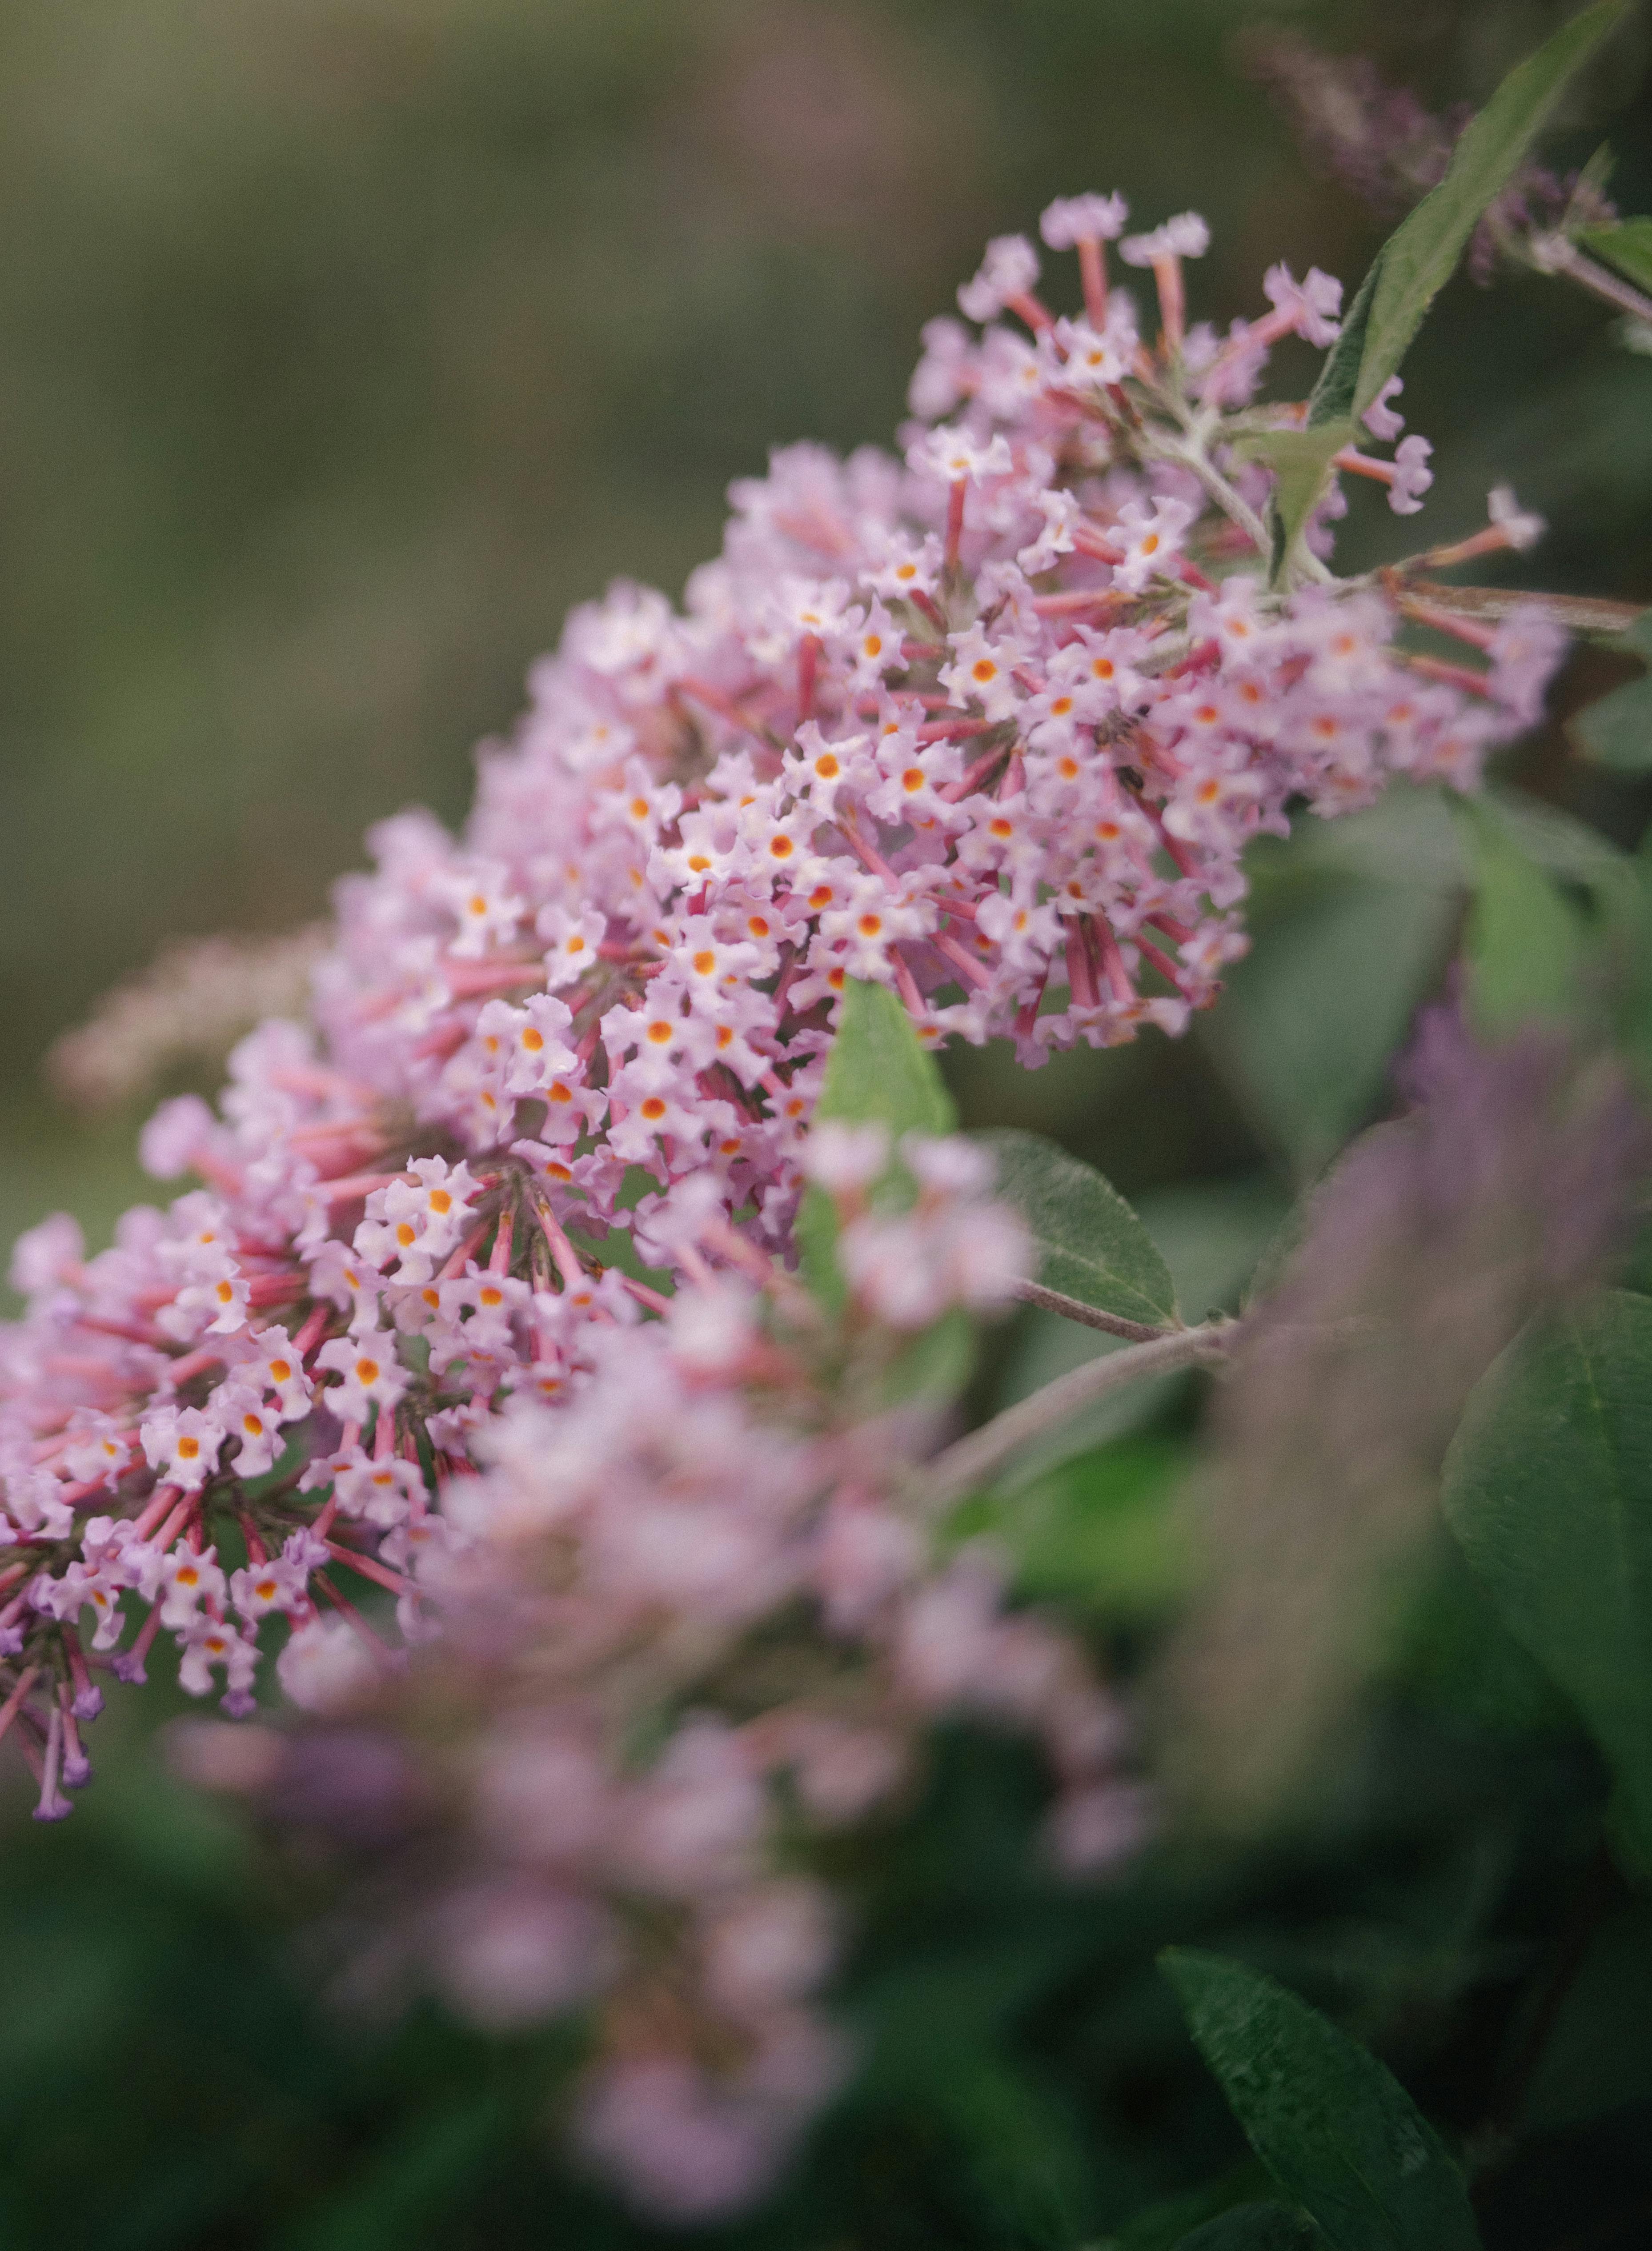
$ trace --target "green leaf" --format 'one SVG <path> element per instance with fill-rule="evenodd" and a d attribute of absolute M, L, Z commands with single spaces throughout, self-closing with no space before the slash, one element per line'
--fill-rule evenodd
<path fill-rule="evenodd" d="M 298 2223 L 284 2232 L 281 2251 L 392 2251 L 474 2198 L 479 2184 L 496 2164 L 509 2116 L 496 2092 L 462 2094 L 450 2103 L 428 2114 L 409 2116 L 380 2146 L 369 2153 L 346 2186 L 311 2206 Z"/>
<path fill-rule="evenodd" d="M 1614 886 L 1602 899 L 1602 955 L 1610 970 L 1606 993 L 1614 1044 L 1641 1081 L 1643 1097 L 1652 1085 L 1652 833 L 1649 833 L 1635 857 L 1627 862 L 1632 881 L 1622 890 Z M 1626 1285 L 1652 1295 L 1652 1227 L 1642 1226 L 1630 1251 L 1622 1278 Z"/>
<path fill-rule="evenodd" d="M 1377 284 L 1382 269 L 1385 251 L 1379 251 L 1359 287 L 1322 366 L 1309 400 L 1307 424 L 1310 429 L 1339 423 L 1352 425 L 1360 370 Z"/>
<path fill-rule="evenodd" d="M 1523 2119 L 1534 2126 L 1568 2126 L 1631 2104 L 1652 2102 L 1652 2045 L 1646 2034 L 1652 2015 L 1652 1904 L 1640 1899 L 1607 1920 L 1597 1932 L 1545 2040 L 1523 2106 Z"/>
<path fill-rule="evenodd" d="M 1356 422 L 1397 371 L 1434 296 L 1450 276 L 1474 229 L 1521 164 L 1565 84 L 1627 14 L 1633 0 L 1596 0 L 1511 71 L 1461 134 L 1444 178 L 1406 218 L 1379 253 L 1347 412 Z M 1335 377 L 1338 400 L 1349 386 L 1344 367 Z"/>
<path fill-rule="evenodd" d="M 1081 2124 L 1059 2096 L 1000 2057 L 983 2051 L 964 2060 L 934 2087 L 935 2107 L 952 2134 L 975 2194 L 996 2222 L 993 2234 L 1007 2241 L 1063 2251 L 1082 2234 L 1093 2198 Z"/>
<path fill-rule="evenodd" d="M 1289 2203 L 1309 2213 L 1335 2251 L 1472 2251 L 1479 2241 L 1462 2177 L 1440 2141 L 1386 2067 L 1307 2005 L 1262 1974 L 1219 1956 L 1172 1948 L 1160 1959 L 1183 2004 L 1197 2042 L 1254 2149 Z"/>
<path fill-rule="evenodd" d="M 1600 907 L 1631 898 L 1638 887 L 1635 859 L 1594 828 L 1521 790 L 1494 787 L 1485 793 L 1517 848 L 1553 876 L 1588 890 Z"/>
<path fill-rule="evenodd" d="M 1605 197 L 1615 167 L 1615 159 L 1609 142 L 1602 141 L 1579 170 L 1572 187 L 1571 200 L 1573 208 L 1577 208 L 1584 197 Z"/>
<path fill-rule="evenodd" d="M 1032 1234 L 1039 1261 L 1038 1280 L 1094 1308 L 1157 1328 L 1175 1324 L 1176 1291 L 1164 1261 L 1136 1213 L 1101 1174 L 1038 1134 L 1006 1128 L 979 1136 L 996 1154 L 998 1191 L 1020 1211 Z"/>
<path fill-rule="evenodd" d="M 1642 216 L 1627 219 L 1612 225 L 1580 230 L 1575 238 L 1580 246 L 1613 266 L 1639 287 L 1652 292 L 1652 218 Z"/>
<path fill-rule="evenodd" d="M 1175 2251 L 1308 2251 L 1308 2247 L 1324 2241 L 1318 2230 L 1301 2215 L 1275 2202 L 1253 2202 L 1237 2206 L 1210 2220 L 1180 2239 Z"/>
<path fill-rule="evenodd" d="M 1353 423 L 1340 417 L 1316 427 L 1279 430 L 1247 440 L 1237 448 L 1243 457 L 1259 460 L 1272 469 L 1276 479 L 1272 500 L 1276 520 L 1272 578 L 1277 584 L 1292 558 L 1303 527 L 1327 484 L 1334 455 L 1355 438 Z"/>
<path fill-rule="evenodd" d="M 1621 637 L 1620 645 L 1645 660 L 1649 669 L 1639 679 L 1630 681 L 1592 703 L 1570 721 L 1570 731 L 1586 756 L 1596 764 L 1620 772 L 1638 773 L 1652 770 L 1652 612 L 1641 617 Z"/>
<path fill-rule="evenodd" d="M 956 1113 L 932 1054 L 925 1049 L 899 996 L 878 983 L 850 979 L 845 985 L 836 1034 L 830 1051 L 816 1116 L 823 1119 L 885 1123 L 897 1140 L 908 1131 L 938 1136 L 955 1130 Z"/>
<path fill-rule="evenodd" d="M 1274 507 L 1277 530 L 1271 579 L 1279 584 L 1305 525 L 1329 479 L 1333 456 L 1355 438 L 1354 404 L 1359 365 L 1382 258 L 1380 252 L 1358 289 L 1310 396 L 1306 429 L 1273 434 L 1255 450 L 1275 470 Z"/>
<path fill-rule="evenodd" d="M 1510 73 L 1460 137 L 1446 176 L 1383 245 L 1357 293 L 1310 396 L 1306 427 L 1252 440 L 1249 450 L 1274 468 L 1276 529 L 1274 579 L 1280 579 L 1331 472 L 1332 457 L 1356 436 L 1358 421 L 1399 366 L 1433 299 L 1449 277 L 1475 225 L 1518 168 L 1565 82 L 1625 13 L 1633 0 L 1598 0 Z"/>
<path fill-rule="evenodd" d="M 1192 1319 L 1237 1308 L 1243 1285 L 1288 1208 L 1285 1191 L 1265 1174 L 1148 1192 L 1141 1213 L 1171 1273 L 1178 1304 Z M 1060 1465 L 1156 1423 L 1198 1379 L 1187 1370 L 1134 1383 L 1097 1401 L 1026 1447 L 994 1480 L 994 1492 L 1003 1498 L 1017 1493 Z M 1024 1398 L 1083 1363 L 1125 1347 L 1118 1341 L 1053 1313 L 1031 1309 L 994 1354 L 992 1407 L 996 1410 Z"/>
<path fill-rule="evenodd" d="M 1190 1450 L 1183 1440 L 1138 1436 L 1089 1451 L 1006 1492 L 1001 1488 L 971 1497 L 947 1524 L 947 1542 L 985 1536 L 1012 1562 L 1017 1595 L 1033 1600 L 1056 1599 L 1113 1619 L 1149 1620 L 1163 1615 L 1194 1582 L 1194 1559 L 1173 1503 L 1190 1463 Z"/>
<path fill-rule="evenodd" d="M 1200 1022 L 1198 1036 L 1265 1139 L 1288 1159 L 1299 1179 L 1312 1178 L 1372 1109 L 1413 1015 L 1448 956 L 1460 908 L 1461 851 L 1444 805 L 1432 792 L 1392 792 L 1380 807 L 1327 826 L 1308 825 L 1285 845 L 1265 841 L 1246 855 L 1256 888 L 1252 952 L 1232 970 L 1221 1004 Z M 1384 860 L 1383 845 L 1392 846 L 1392 873 Z"/>
<path fill-rule="evenodd" d="M 812 1295 L 829 1313 L 836 1315 L 847 1302 L 847 1290 L 836 1262 L 836 1216 L 830 1198 L 812 1183 L 806 1187 L 800 1206 L 795 1228 L 802 1278 Z"/>
<path fill-rule="evenodd" d="M 1569 1702 L 1535 1657 L 1511 1634 L 1489 1595 L 1455 1544 L 1447 1541 L 1413 1600 L 1403 1603 L 1395 1638 L 1393 1666 L 1409 1701 L 1468 1722 L 1475 1730 L 1506 1741 L 1538 1736 L 1557 1746 L 1576 1731 L 1576 1716 Z"/>
<path fill-rule="evenodd" d="M 1252 956 L 1238 968 L 1219 1012 L 1200 1029 L 1267 1140 L 1288 1157 L 1299 1178 L 1312 1178 L 1371 1109 L 1382 1090 L 1390 1059 L 1405 1037 L 1412 1015 L 1445 959 L 1455 908 L 1438 894 L 1350 883 L 1291 917 L 1288 925 L 1259 934 Z"/>
<path fill-rule="evenodd" d="M 1446 1461 L 1443 1501 L 1448 1523 L 1514 1635 L 1538 1658 L 1579 1709 L 1612 1765 L 1634 1850 L 1652 1860 L 1652 1300 L 1617 1290 L 1521 1333 L 1477 1385 Z"/>
<path fill-rule="evenodd" d="M 943 1400 L 955 1396 L 968 1382 L 976 1358 L 978 1340 L 976 1326 L 964 1309 L 954 1306 L 889 1357 L 878 1373 L 876 1388 L 877 1405 L 886 1409 L 918 1396 Z"/>
<path fill-rule="evenodd" d="M 1183 2191 L 1136 2211 L 1116 2232 L 1102 2239 L 1095 2251 L 1179 2251 L 1184 2238 L 1210 2221 L 1225 2217 L 1232 2211 L 1247 2208 L 1265 2199 L 1269 2183 L 1253 2155 L 1248 2155 L 1227 2174 L 1193 2191 Z"/>
<path fill-rule="evenodd" d="M 1586 936 L 1582 917 L 1554 881 L 1513 842 L 1505 826 L 1489 807 L 1476 805 L 1468 815 L 1474 846 L 1475 895 L 1463 949 L 1468 969 L 1470 1013 L 1478 1029 L 1493 1037 L 1505 1035 L 1532 1019 L 1565 1019 L 1573 1005 Z"/>
<path fill-rule="evenodd" d="M 836 1034 L 829 1054 L 816 1119 L 886 1124 L 895 1142 L 908 1132 L 941 1136 L 955 1129 L 955 1111 L 934 1058 L 924 1048 L 905 1008 L 895 994 L 876 983 L 850 980 L 845 985 Z M 818 1299 L 831 1309 L 841 1305 L 844 1292 L 835 1258 L 836 1221 L 831 1199 L 811 1184 L 803 1197 L 796 1228 L 804 1279 Z"/>

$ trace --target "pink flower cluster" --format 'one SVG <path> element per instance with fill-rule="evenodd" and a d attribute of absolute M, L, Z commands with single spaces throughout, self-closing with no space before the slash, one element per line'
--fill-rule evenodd
<path fill-rule="evenodd" d="M 1338 284 L 1271 271 L 1267 312 L 1218 336 L 1186 322 L 1182 267 L 1207 240 L 1191 213 L 1121 244 L 1125 263 L 1152 274 L 1161 328 L 1149 343 L 1105 262 L 1126 216 L 1116 197 L 1052 205 L 1045 240 L 1078 252 L 1084 313 L 1057 319 L 1038 297 L 1038 255 L 1018 237 L 995 243 L 960 301 L 985 333 L 931 323 L 900 456 L 792 447 L 736 487 L 724 556 L 693 575 L 683 609 L 631 585 L 573 614 L 514 742 L 483 751 L 476 805 L 462 839 L 414 812 L 373 832 L 377 871 L 340 886 L 337 942 L 316 970 L 315 1028 L 271 1021 L 236 1049 L 218 1112 L 191 1097 L 163 1105 L 142 1140 L 149 1170 L 205 1186 L 121 1221 L 114 1247 L 88 1260 L 71 1222 L 50 1220 L 17 1246 L 27 1316 L 0 1337 L 0 1718 L 40 1775 L 42 1818 L 66 1812 L 102 1669 L 139 1679 L 157 1633 L 177 1638 L 184 1686 L 246 1710 L 267 1620 L 291 1626 L 280 1668 L 302 1700 L 359 1655 L 392 1659 L 338 1575 L 393 1595 L 402 1636 L 419 1639 L 458 1541 L 493 1543 L 511 1506 L 539 1506 L 521 1449 L 628 1446 L 652 1384 L 677 1385 L 695 1326 L 715 1338 L 732 1276 L 772 1289 L 789 1262 L 808 1130 L 845 982 L 872 980 L 899 995 L 921 1039 L 1012 1037 L 1023 1058 L 1183 1027 L 1242 948 L 1243 847 L 1302 806 L 1328 814 L 1365 803 L 1396 773 L 1472 786 L 1486 751 L 1533 716 L 1557 650 L 1542 621 L 1427 622 L 1471 644 L 1467 662 L 1398 647 L 1405 574 L 1340 585 L 1310 556 L 1295 590 L 1266 584 L 1267 476 L 1245 444 L 1301 410 L 1253 403 L 1273 344 L 1333 336 Z M 701 1574 L 684 1614 L 718 1633 L 723 1604 L 825 1585 L 781 1569 L 771 1524 L 815 1486 L 779 1441 L 761 1472 L 764 1571 L 732 1562 L 755 1539 L 740 1506 L 719 1508 L 669 1562 L 683 1464 L 663 1432 L 627 1472 L 579 1553 L 606 1575 Z M 923 1195 L 912 1212 L 846 1219 L 841 1256 L 864 1318 L 900 1333 L 992 1290 L 992 1227 L 959 1220 L 955 1153 L 919 1151 Z M 1409 507 L 1428 474 L 1413 440 L 1393 458 L 1343 457 Z M 1517 543 L 1531 528 L 1501 497 L 1491 530 L 1461 552 Z M 687 1420 L 710 1446 L 744 1427 L 726 1401 Z M 852 1148 L 816 1139 L 817 1160 L 854 1167 Z M 1378 437 L 1399 427 L 1387 399 L 1368 418 Z"/>
<path fill-rule="evenodd" d="M 821 1126 L 810 1149 L 864 1274 L 842 1321 L 828 1320 L 788 1276 L 725 1271 L 683 1287 L 662 1319 L 590 1328 L 588 1378 L 565 1404 L 519 1400 L 486 1434 L 482 1474 L 453 1479 L 445 1505 L 451 1536 L 426 1569 L 448 1628 L 406 1683 L 386 1682 L 344 1621 L 300 1629 L 283 1663 L 290 1691 L 317 1715 L 300 1731 L 191 1729 L 181 1743 L 185 1769 L 254 1790 L 281 1820 L 360 1851 L 367 1811 L 371 1926 L 346 1935 L 353 1984 L 428 1984 L 480 2026 L 509 2032 L 576 2006 L 594 2016 L 594 2050 L 575 2105 L 586 2152 L 645 2207 L 682 2220 L 732 2209 L 760 2190 L 844 2070 L 842 2041 L 808 2005 L 833 1966 L 837 1919 L 829 1891 L 805 1874 L 813 1840 L 910 1797 L 921 1778 L 923 1735 L 943 1711 L 1031 1732 L 1062 1785 L 1049 1842 L 1069 1869 L 1106 1866 L 1141 1833 L 1142 1793 L 1117 1770 L 1124 1728 L 1076 1647 L 1031 1614 L 1006 1615 L 993 1560 L 968 1548 L 939 1563 L 913 1489 L 934 1404 L 876 1409 L 878 1382 L 908 1332 L 950 1307 L 1003 1298 L 1026 1251 L 1020 1227 L 981 1198 L 991 1166 L 968 1143 L 905 1139 L 916 1202 L 890 1209 L 869 1195 L 891 1154 L 883 1129 Z"/>

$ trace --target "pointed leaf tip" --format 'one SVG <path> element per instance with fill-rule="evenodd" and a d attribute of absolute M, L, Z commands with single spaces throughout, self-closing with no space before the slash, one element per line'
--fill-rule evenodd
<path fill-rule="evenodd" d="M 1161 1965 L 1178 1994 L 1196 2042 L 1259 2157 L 1289 2202 L 1310 2214 L 1335 2251 L 1478 2251 L 1479 2238 L 1461 2175 L 1435 2133 L 1384 2065 L 1297 1997 L 1256 1970 L 1217 1955 L 1173 1948 L 1160 1957 Z"/>
<path fill-rule="evenodd" d="M 997 1157 L 997 1192 L 1018 1210 L 1031 1232 L 1040 1261 L 1037 1278 L 1043 1285 L 1094 1308 L 1153 1326 L 1166 1326 L 1176 1319 L 1175 1289 L 1166 1264 L 1136 1213 L 1102 1175 L 1042 1136 L 1006 1128 L 979 1136 Z"/>

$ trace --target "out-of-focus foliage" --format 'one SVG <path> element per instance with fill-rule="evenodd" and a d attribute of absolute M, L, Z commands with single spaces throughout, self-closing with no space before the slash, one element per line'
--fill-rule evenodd
<path fill-rule="evenodd" d="M 725 483 L 783 437 L 887 440 L 919 325 L 974 266 L 982 235 L 1029 223 L 1058 190 L 1122 185 L 1146 221 L 1193 203 L 1216 223 L 1193 312 L 1225 312 L 1274 256 L 1359 279 L 1384 225 L 1309 172 L 1245 71 L 1246 45 L 1274 24 L 1370 53 L 1437 107 L 1480 96 L 1568 10 L 1452 0 L 1432 12 L 1114 0 L 233 0 L 24 5 L 1 24 L 0 325 L 0 1004 L 6 1052 L 0 1236 L 65 1203 L 100 1237 L 134 1193 L 128 1119 L 92 1126 L 49 1111 L 34 1072 L 46 1041 L 172 935 L 295 927 L 316 914 L 370 819 L 413 798 L 458 814 L 472 739 L 511 721 L 521 670 L 572 603 L 618 571 L 674 585 L 716 541 Z M 1624 1730 L 1597 1710 L 1587 1587 L 1557 1658 L 1552 1596 L 1610 1537 L 1599 1523 L 1536 1591 L 1434 1522 L 1428 1460 L 1405 1462 L 1421 1497 L 1338 1687 L 1336 1750 L 1275 1818 L 1219 1846 L 1167 1843 L 1099 1892 L 1059 1886 L 1029 1861 L 1039 1787 L 1029 1760 L 986 1736 L 953 1737 L 913 1818 L 844 1852 L 862 1929 L 840 1995 L 865 2067 L 774 2205 L 703 2240 L 737 2251 L 1283 2242 L 1272 2185 L 1196 2053 L 1155 1954 L 1194 1945 L 1272 1975 L 1381 2057 L 1470 2171 L 1482 2235 L 1494 2251 L 1607 2251 L 1652 2229 L 1652 1922 L 1600 1851 Z M 387 2024 L 325 1986 L 299 1936 L 325 1882 L 176 1787 L 144 1735 L 179 1703 L 164 1686 L 93 1732 L 101 1777 L 66 1828 L 34 1830 L 10 1797 L 0 1889 L 0 2246 L 308 2250 L 658 2241 L 552 2156 L 540 2095 L 555 2052 L 469 2038 L 432 2015 Z M 1052 1134 L 1135 1197 L 1190 1321 L 1288 1269 L 1301 1220 L 1267 1250 L 1292 1196 L 1391 1104 L 1391 1058 L 1461 947 L 1469 1007 L 1489 1030 L 1567 1023 L 1585 1052 L 1652 1056 L 1649 897 L 1638 678 L 1580 732 L 1598 763 L 1576 760 L 1558 725 L 1511 762 L 1512 793 L 1471 828 L 1420 794 L 1255 855 L 1257 945 L 1197 1042 L 1063 1058 L 1029 1077 L 988 1053 L 948 1063 L 964 1122 Z M 1604 312 L 1533 275 L 1446 290 L 1406 364 L 1406 412 L 1437 444 L 1431 537 L 1473 530 L 1489 483 L 1510 475 L 1554 529 L 1503 580 L 1639 598 L 1652 594 L 1652 366 L 1614 345 Z M 1108 1401 L 954 1527 L 996 1536 L 1025 1592 L 1059 1601 L 1123 1672 L 1197 1592 L 1204 1565 L 1186 1498 L 1207 1380 L 1183 1374 Z M 1642 28 L 1569 99 L 1552 149 L 1574 163 L 1609 135 L 1625 212 L 1652 209 Z M 1029 1310 L 994 1340 L 976 1403 L 1001 1406 L 1112 1341 Z M 1387 512 L 1354 495 L 1349 565 L 1397 552 Z M 1611 652 L 1583 652 L 1562 695 L 1574 707 L 1628 677 Z M 1534 1445 L 1482 1520 L 1502 1520 L 1544 1474 Z M 1652 1266 L 1625 1272 L 1630 1330 Z M 1551 1349 L 1527 1338 L 1485 1382 Z"/>
<path fill-rule="evenodd" d="M 1445 1486 L 1447 1519 L 1516 1631 L 1575 1700 L 1614 1769 L 1632 1854 L 1652 1867 L 1652 1435 L 1646 1377 L 1652 1366 L 1652 1303 L 1634 1292 L 1609 1292 L 1584 1313 L 1521 1338 L 1482 1382 L 1454 1444 Z"/>
<path fill-rule="evenodd" d="M 1652 681 L 1643 676 L 1612 691 L 1582 711 L 1574 725 L 1574 734 L 1585 754 L 1602 765 L 1626 773 L 1644 772 L 1652 764 Z M 1652 627 L 1644 617 L 1623 638 L 1635 653 L 1645 659 L 1652 655 Z"/>

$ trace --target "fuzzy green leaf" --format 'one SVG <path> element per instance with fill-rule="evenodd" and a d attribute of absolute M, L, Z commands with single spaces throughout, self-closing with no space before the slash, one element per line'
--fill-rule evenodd
<path fill-rule="evenodd" d="M 1450 276 L 1475 226 L 1520 166 L 1567 81 L 1628 13 L 1633 0 L 1595 0 L 1507 74 L 1486 106 L 1472 119 L 1458 142 L 1444 178 L 1405 219 L 1378 255 L 1377 274 L 1361 335 L 1359 364 L 1346 411 L 1357 421 L 1398 370 L 1435 294 Z M 1347 387 L 1346 372 L 1340 370 L 1336 379 L 1338 398 Z"/>
<path fill-rule="evenodd" d="M 816 1118 L 860 1123 L 881 1120 L 897 1140 L 908 1131 L 938 1136 L 955 1129 L 955 1110 L 932 1055 L 927 1051 L 898 996 L 882 985 L 850 979 L 845 985 L 837 1030 L 829 1058 Z"/>
<path fill-rule="evenodd" d="M 1219 1956 L 1172 1948 L 1160 1960 L 1181 2000 L 1196 2041 L 1255 2151 L 1289 2203 L 1309 2213 L 1334 2251 L 1475 2251 L 1478 2237 L 1462 2177 L 1439 2138 L 1384 2065 L 1296 1997 L 1257 1971 Z"/>
<path fill-rule="evenodd" d="M 1101 1174 L 1038 1134 L 1006 1129 L 981 1135 L 997 1158 L 997 1190 L 1018 1209 L 1034 1237 L 1040 1283 L 1098 1309 L 1157 1328 L 1176 1320 L 1175 1287 L 1164 1260 L 1135 1212 Z"/>
<path fill-rule="evenodd" d="M 1644 1860 L 1652 1844 L 1652 1300 L 1619 1290 L 1521 1333 L 1477 1385 L 1445 1464 L 1444 1506 L 1449 1525 L 1513 1634 L 1537 1657 L 1579 1709 L 1613 1767 L 1633 1849 Z"/>
<path fill-rule="evenodd" d="M 1322 366 L 1309 400 L 1307 423 L 1309 429 L 1342 423 L 1352 425 L 1360 370 L 1373 301 L 1385 253 L 1380 250 L 1359 287 Z"/>

